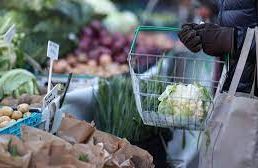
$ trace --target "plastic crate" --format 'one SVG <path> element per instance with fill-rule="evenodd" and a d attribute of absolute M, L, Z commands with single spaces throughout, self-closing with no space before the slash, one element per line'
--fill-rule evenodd
<path fill-rule="evenodd" d="M 20 131 L 21 126 L 25 125 L 28 126 L 37 127 L 40 123 L 41 125 L 42 113 L 38 112 L 32 112 L 31 115 L 16 122 L 8 125 L 9 126 L 0 129 L 0 135 L 5 134 L 9 134 L 19 136 L 21 135 L 21 129 Z"/>

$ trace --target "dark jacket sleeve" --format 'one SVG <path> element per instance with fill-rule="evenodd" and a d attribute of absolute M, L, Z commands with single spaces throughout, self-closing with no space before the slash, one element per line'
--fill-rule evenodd
<path fill-rule="evenodd" d="M 247 29 L 247 28 L 240 27 L 236 27 L 235 30 L 236 30 L 235 37 L 234 51 L 235 50 L 234 56 L 238 58 L 240 55 L 244 41 L 246 35 Z M 256 54 L 256 43 L 254 39 L 249 53 L 249 57 L 248 57 L 252 62 L 255 58 Z M 255 2 L 256 10 L 258 15 L 258 0 L 254 0 Z M 253 25 L 253 27 L 252 28 L 256 26 L 258 26 L 258 25 Z"/>

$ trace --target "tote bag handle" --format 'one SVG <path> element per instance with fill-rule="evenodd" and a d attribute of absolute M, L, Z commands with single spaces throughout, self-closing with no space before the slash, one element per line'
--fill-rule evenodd
<path fill-rule="evenodd" d="M 239 84 L 241 77 L 243 73 L 244 69 L 248 56 L 252 43 L 254 36 L 255 35 L 257 43 L 256 44 L 256 61 L 257 62 L 258 53 L 258 29 L 257 27 L 254 29 L 248 28 L 244 42 L 241 52 L 233 78 L 228 92 L 230 96 L 234 96 L 237 90 L 237 88 Z"/>

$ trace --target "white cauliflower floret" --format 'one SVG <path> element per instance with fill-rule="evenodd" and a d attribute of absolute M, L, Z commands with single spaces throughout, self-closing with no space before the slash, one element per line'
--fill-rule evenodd
<path fill-rule="evenodd" d="M 159 98 L 160 103 L 158 108 L 158 112 L 165 114 L 169 114 L 180 117 L 193 117 L 202 118 L 207 109 L 207 105 L 204 101 L 210 101 L 211 97 L 208 90 L 205 88 L 195 84 L 184 85 L 182 84 L 175 84 L 173 85 L 169 85 Z"/>

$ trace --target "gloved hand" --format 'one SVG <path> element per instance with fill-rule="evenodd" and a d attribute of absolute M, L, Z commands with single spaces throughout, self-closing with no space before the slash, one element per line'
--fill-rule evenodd
<path fill-rule="evenodd" d="M 196 25 L 192 28 L 197 31 L 197 36 L 200 36 L 201 38 L 201 42 L 203 50 L 206 54 L 214 56 L 222 56 L 225 54 L 229 53 L 233 53 L 234 49 L 234 42 L 236 34 L 234 28 L 230 27 L 222 27 L 218 25 L 210 23 L 206 23 L 204 24 Z"/>
<path fill-rule="evenodd" d="M 190 51 L 195 52 L 199 52 L 202 48 L 201 43 L 201 39 L 199 35 L 197 35 L 197 31 L 195 30 L 194 29 L 195 26 L 197 26 L 197 24 L 191 23 L 192 24 L 187 24 L 183 25 L 181 30 L 178 34 L 179 38 L 181 41 Z"/>

